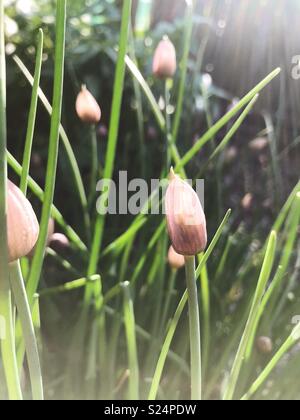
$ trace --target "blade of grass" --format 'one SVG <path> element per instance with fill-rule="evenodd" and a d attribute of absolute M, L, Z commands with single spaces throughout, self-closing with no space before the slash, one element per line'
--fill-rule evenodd
<path fill-rule="evenodd" d="M 174 170 L 179 170 L 183 167 L 202 149 L 204 145 L 214 137 L 234 116 L 238 112 L 247 104 L 267 85 L 282 71 L 278 68 L 271 73 L 264 79 L 258 84 L 247 94 L 226 114 L 206 132 L 182 158 L 180 164 Z"/>
<path fill-rule="evenodd" d="M 29 114 L 27 133 L 26 136 L 24 152 L 22 166 L 22 173 L 20 183 L 20 188 L 22 192 L 26 195 L 27 194 L 28 180 L 29 171 L 30 167 L 31 155 L 34 133 L 38 100 L 38 89 L 39 87 L 41 74 L 43 53 L 43 32 L 40 28 L 39 32 L 36 59 L 34 78 L 31 102 Z"/>
<path fill-rule="evenodd" d="M 43 298 L 47 297 L 47 298 L 52 296 L 77 290 L 81 288 L 85 287 L 88 282 L 95 282 L 100 281 L 100 277 L 99 275 L 95 275 L 88 278 L 81 278 L 64 284 L 60 286 L 55 287 L 42 290 L 39 293 L 39 297 Z"/>
<path fill-rule="evenodd" d="M 44 396 L 42 376 L 37 342 L 34 329 L 30 308 L 28 301 L 24 282 L 19 261 L 10 266 L 11 285 L 13 292 L 17 308 L 19 318 L 22 325 L 22 331 L 24 339 L 27 358 L 31 381 L 33 401 L 40 401 L 44 400 Z"/>
<path fill-rule="evenodd" d="M 182 112 L 184 100 L 186 84 L 186 79 L 188 67 L 188 61 L 193 29 L 193 15 L 195 3 L 195 0 L 189 0 L 187 3 L 186 15 L 185 20 L 185 25 L 183 46 L 183 50 L 182 59 L 180 65 L 180 79 L 178 95 L 176 109 L 173 126 L 172 134 L 173 142 L 176 143 L 177 138 L 181 120 L 182 116 Z"/>
<path fill-rule="evenodd" d="M 0 239 L 0 319 L 1 323 L 0 334 L 2 361 L 6 380 L 6 384 L 10 400 L 22 400 L 22 395 L 17 365 L 15 346 L 13 323 L 12 308 L 11 291 L 9 281 L 8 254 L 7 243 L 7 163 L 6 154 L 7 132 L 6 109 L 6 60 L 5 56 L 4 9 L 4 1 L 0 0 Z"/>
<path fill-rule="evenodd" d="M 130 283 L 125 281 L 122 286 L 124 293 L 124 320 L 126 333 L 128 354 L 129 370 L 129 400 L 139 400 L 139 369 L 138 360 L 137 345 L 135 329 L 135 318 L 134 314 L 133 303 L 130 290 Z"/>
<path fill-rule="evenodd" d="M 275 355 L 270 362 L 252 385 L 249 390 L 242 398 L 242 400 L 249 400 L 259 389 L 264 383 L 276 367 L 280 361 L 289 350 L 295 345 L 296 345 L 300 338 L 300 324 L 294 328 L 291 334 L 278 351 Z"/>
<path fill-rule="evenodd" d="M 262 268 L 255 293 L 253 301 L 246 326 L 235 359 L 230 376 L 223 398 L 225 400 L 231 400 L 233 399 L 236 387 L 244 360 L 251 333 L 254 326 L 257 313 L 259 310 L 266 286 L 270 276 L 274 261 L 276 250 L 276 245 L 277 235 L 275 231 L 272 231 L 269 240 Z"/>
<path fill-rule="evenodd" d="M 57 165 L 59 142 L 59 132 L 63 94 L 63 81 L 64 67 L 65 45 L 66 17 L 66 0 L 57 0 L 56 31 L 55 65 L 54 76 L 53 111 L 52 115 L 49 146 L 48 161 L 45 185 L 45 190 L 42 213 L 40 227 L 40 233 L 36 247 L 35 255 L 33 259 L 27 286 L 28 297 L 30 305 L 32 305 L 34 295 L 37 289 L 41 273 L 45 251 L 47 241 L 48 225 L 51 214 L 51 210 L 53 202 Z"/>
<path fill-rule="evenodd" d="M 115 78 L 113 98 L 108 141 L 103 178 L 106 179 L 111 179 L 113 174 L 120 120 L 121 107 L 125 74 L 125 55 L 126 55 L 130 24 L 131 8 L 132 0 L 124 0 L 123 5 L 121 28 L 118 56 Z M 102 242 L 105 219 L 104 215 L 98 215 L 95 225 L 88 270 L 88 276 L 95 274 L 99 259 Z M 85 299 L 85 303 L 89 303 L 92 291 L 87 285 Z"/>
<path fill-rule="evenodd" d="M 59 211 L 53 204 L 51 210 L 51 215 L 55 220 L 59 224 L 73 244 L 77 247 L 82 251 L 88 251 L 86 246 L 78 235 L 71 226 L 68 225 Z M 28 179 L 28 187 L 39 200 L 43 203 L 44 201 L 44 192 L 36 182 L 29 176 Z M 12 168 L 17 175 L 21 176 L 22 171 L 22 167 L 12 155 L 7 151 L 7 157 L 9 166 Z"/>
<path fill-rule="evenodd" d="M 79 196 L 80 201 L 82 208 L 84 217 L 84 221 L 87 232 L 87 234 L 90 230 L 90 221 L 88 209 L 88 203 L 86 194 L 83 182 L 76 158 L 74 153 L 69 139 L 62 125 L 60 123 L 59 130 L 59 134 L 66 152 L 74 178 L 75 183 Z M 30 84 L 33 86 L 34 80 L 31 74 L 25 65 L 18 56 L 14 56 L 13 58 L 15 62 Z M 52 107 L 47 98 L 43 92 L 41 88 L 38 88 L 38 93 L 40 100 L 48 113 L 52 118 L 53 111 Z"/>

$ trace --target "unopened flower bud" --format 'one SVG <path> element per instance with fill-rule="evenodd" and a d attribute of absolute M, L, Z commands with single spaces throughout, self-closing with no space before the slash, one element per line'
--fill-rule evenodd
<path fill-rule="evenodd" d="M 172 269 L 177 270 L 185 266 L 185 260 L 183 255 L 179 254 L 174 250 L 173 246 L 170 246 L 168 253 L 168 262 L 170 266 Z"/>
<path fill-rule="evenodd" d="M 36 244 L 39 233 L 39 225 L 36 216 L 30 203 L 18 187 L 14 185 L 11 181 L 8 181 L 7 206 L 7 224 L 8 246 L 8 255 L 10 263 L 28 255 Z"/>
<path fill-rule="evenodd" d="M 266 355 L 272 353 L 273 349 L 273 344 L 272 340 L 268 337 L 266 337 L 262 336 L 257 339 L 256 345 L 259 352 Z"/>
<path fill-rule="evenodd" d="M 153 73 L 156 77 L 161 78 L 172 78 L 175 73 L 177 68 L 176 57 L 176 51 L 174 46 L 170 40 L 166 36 L 159 44 L 156 49 L 154 54 L 153 65 Z"/>
<path fill-rule="evenodd" d="M 91 124 L 96 124 L 100 121 L 101 117 L 101 110 L 97 102 L 92 94 L 88 90 L 85 85 L 83 86 L 80 93 L 78 94 L 76 102 L 76 111 L 78 116 L 83 122 Z"/>
<path fill-rule="evenodd" d="M 206 219 L 198 196 L 189 184 L 184 181 L 171 170 L 170 179 L 170 183 L 166 193 L 166 210 L 168 230 L 174 250 L 179 254 L 186 256 L 194 256 L 204 251 L 207 244 L 207 240 Z"/>
<path fill-rule="evenodd" d="M 54 250 L 58 252 L 61 252 L 65 250 L 70 247 L 70 242 L 69 240 L 64 234 L 60 233 L 54 233 L 51 238 L 50 243 L 50 247 Z"/>

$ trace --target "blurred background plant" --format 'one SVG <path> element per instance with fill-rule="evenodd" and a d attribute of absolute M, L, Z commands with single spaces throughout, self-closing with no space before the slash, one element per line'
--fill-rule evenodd
<path fill-rule="evenodd" d="M 216 230 L 228 208 L 233 208 L 233 214 L 224 236 L 209 262 L 207 275 L 212 284 L 211 294 L 210 345 L 213 350 L 205 372 L 208 398 L 220 398 L 223 381 L 241 331 L 241 314 L 247 312 L 249 300 L 261 266 L 261 250 L 272 225 L 286 198 L 299 179 L 299 93 L 299 81 L 292 77 L 295 66 L 294 56 L 300 55 L 298 21 L 300 4 L 295 0 L 230 1 L 196 0 L 193 18 L 193 30 L 187 77 L 177 145 L 181 155 L 208 129 L 247 92 L 276 67 L 282 67 L 282 74 L 264 90 L 256 106 L 219 158 L 206 165 L 208 157 L 233 124 L 228 123 L 188 166 L 189 178 L 205 177 L 206 203 L 210 239 Z M 97 128 L 100 161 L 103 166 L 107 137 L 118 45 L 122 0 L 73 0 L 68 3 L 68 13 L 64 99 L 62 123 L 71 141 L 84 181 L 88 185 L 90 164 L 89 131 L 78 119 L 75 112 L 75 100 L 82 84 L 86 84 L 101 106 L 102 119 Z M 51 99 L 53 79 L 53 41 L 55 37 L 54 16 L 55 2 L 47 0 L 6 0 L 6 45 L 8 73 L 8 148 L 20 162 L 24 147 L 31 88 L 11 57 L 18 55 L 33 72 L 36 51 L 35 47 L 38 29 L 42 26 L 45 36 L 41 86 L 47 97 Z M 140 177 L 144 170 L 146 179 L 159 177 L 164 160 L 164 134 L 160 131 L 145 96 L 139 95 L 128 71 L 124 89 L 120 132 L 115 170 L 127 170 L 129 178 Z M 163 35 L 167 34 L 175 45 L 179 61 L 183 57 L 186 1 L 182 0 L 135 0 L 133 4 L 131 41 L 128 50 L 164 111 L 163 84 L 152 77 L 152 53 Z M 89 396 L 94 382 L 79 374 L 71 391 L 65 368 L 76 310 L 80 307 L 81 291 L 43 300 L 41 304 L 44 363 L 46 375 L 46 392 L 48 398 L 68 397 L 80 397 L 82 386 L 80 380 L 85 381 L 85 395 Z M 151 339 L 154 354 L 144 361 L 142 395 L 146 394 L 157 353 L 151 337 L 158 319 L 152 319 L 151 306 L 156 297 L 157 255 L 161 252 L 159 243 L 147 252 L 145 267 L 138 275 L 140 299 L 135 303 L 136 319 L 139 324 L 139 340 Z M 299 313 L 299 234 L 293 244 L 286 276 L 294 279 L 282 294 L 280 310 L 273 312 L 270 323 L 261 325 L 260 335 L 271 335 L 274 347 L 278 348 L 290 329 L 292 317 Z M 157 220 L 152 220 L 136 239 L 127 266 L 122 265 L 126 259 L 110 257 L 102 260 L 101 273 L 106 291 L 121 281 L 130 280 L 157 225 Z M 159 397 L 186 398 L 189 392 L 186 362 L 186 316 L 176 334 L 174 344 L 183 373 L 178 372 L 177 365 L 170 361 L 161 385 Z M 62 150 L 59 162 L 59 171 L 55 202 L 68 221 L 83 236 L 84 226 L 67 158 Z M 273 378 L 259 393 L 258 398 L 298 398 L 299 354 L 294 350 L 279 367 Z M 106 392 L 113 392 L 115 397 L 124 396 L 124 385 L 127 381 L 125 338 L 117 334 L 120 329 L 119 320 L 109 318 L 107 333 L 110 349 L 118 350 L 115 365 L 105 372 L 111 380 Z M 32 177 L 42 186 L 44 179 L 49 123 L 48 114 L 39 105 L 31 170 Z M 41 287 L 54 287 L 70 281 L 70 273 L 53 259 L 47 258 Z M 108 219 L 103 245 L 109 244 L 129 227 L 131 216 L 116 216 Z M 245 391 L 266 363 L 266 354 L 257 348 L 253 372 L 249 370 L 240 389 Z M 63 250 L 61 255 L 69 261 L 78 277 L 86 275 L 82 262 L 71 249 Z M 168 113 L 174 117 L 180 80 L 180 70 L 174 80 Z M 178 281 L 169 316 L 174 312 L 174 304 L 185 287 Z M 91 392 L 98 397 L 108 397 L 102 387 Z M 104 379 L 96 362 L 96 381 Z M 86 331 L 89 346 L 94 338 Z M 120 308 L 118 297 L 113 303 L 114 308 Z M 140 355 L 148 344 L 140 343 Z"/>

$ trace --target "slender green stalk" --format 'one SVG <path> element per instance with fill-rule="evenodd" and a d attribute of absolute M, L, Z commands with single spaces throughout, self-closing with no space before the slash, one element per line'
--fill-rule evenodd
<path fill-rule="evenodd" d="M 166 78 L 165 85 L 165 115 L 166 127 L 166 131 L 165 136 L 166 134 L 166 171 L 168 171 L 171 166 L 171 145 L 173 141 L 171 130 L 171 124 L 169 112 L 170 98 L 170 89 L 169 84 L 170 86 L 170 80 Z"/>
<path fill-rule="evenodd" d="M 100 281 L 100 277 L 99 275 L 95 275 L 88 278 L 82 278 L 66 283 L 63 285 L 39 291 L 39 295 L 41 298 L 45 297 L 49 297 L 64 293 L 70 292 L 73 291 L 80 289 L 84 287 L 90 282 L 95 282 Z"/>
<path fill-rule="evenodd" d="M 89 205 L 91 205 L 94 197 L 95 197 L 98 169 L 98 152 L 97 139 L 96 126 L 93 124 L 91 127 L 91 160 L 92 164 L 91 167 L 90 186 L 89 197 L 88 201 Z"/>
<path fill-rule="evenodd" d="M 257 313 L 258 313 L 268 280 L 270 276 L 274 261 L 276 249 L 276 243 L 277 235 L 275 231 L 272 231 L 269 240 L 265 256 L 257 287 L 247 322 L 231 372 L 227 387 L 225 391 L 223 399 L 226 400 L 232 400 L 234 396 L 235 391 L 247 349 L 248 344 L 251 337 L 251 333 L 255 325 Z"/>
<path fill-rule="evenodd" d="M 257 85 L 247 94 L 240 100 L 238 104 L 234 107 L 226 114 L 206 132 L 182 158 L 180 163 L 175 169 L 176 171 L 182 168 L 203 148 L 205 144 L 213 138 L 220 129 L 225 126 L 230 119 L 248 103 L 272 80 L 280 73 L 281 69 L 276 69 L 271 73 L 262 81 Z"/>
<path fill-rule="evenodd" d="M 2 359 L 6 380 L 7 387 L 10 400 L 22 400 L 22 395 L 17 365 L 14 336 L 13 319 L 11 292 L 9 281 L 8 259 L 7 240 L 7 164 L 6 153 L 7 131 L 6 118 L 6 71 L 5 48 L 4 23 L 4 5 L 3 0 L 0 0 L 0 239 L 0 331 L 0 335 Z"/>
<path fill-rule="evenodd" d="M 83 212 L 85 228 L 86 228 L 88 236 L 90 229 L 90 221 L 88 209 L 88 203 L 84 186 L 83 182 L 76 158 L 74 153 L 69 139 L 61 123 L 59 129 L 59 134 L 63 144 L 65 151 L 67 157 L 71 168 L 81 204 Z M 15 62 L 30 84 L 33 86 L 34 80 L 31 74 L 25 65 L 18 56 L 14 56 L 13 58 Z M 52 117 L 53 109 L 47 98 L 43 92 L 41 88 L 38 88 L 38 94 L 40 99 L 44 107 L 50 116 Z"/>
<path fill-rule="evenodd" d="M 161 377 L 165 364 L 165 363 L 170 351 L 170 347 L 179 321 L 188 299 L 187 290 L 183 296 L 177 308 L 174 316 L 169 327 L 159 358 L 153 378 L 149 395 L 148 399 L 154 400 L 157 394 Z M 231 210 L 228 210 L 224 218 L 212 240 L 207 250 L 200 260 L 196 273 L 196 279 L 198 279 L 202 271 L 215 248 L 220 238 L 229 219 L 231 214 Z"/>
<path fill-rule="evenodd" d="M 53 202 L 57 165 L 59 142 L 59 132 L 62 106 L 63 92 L 64 59 L 65 55 L 65 42 L 66 20 L 66 0 L 57 0 L 56 33 L 55 67 L 54 82 L 53 109 L 51 124 L 47 169 L 45 185 L 45 190 L 43 206 L 40 227 L 40 233 L 37 244 L 28 281 L 27 291 L 30 305 L 33 303 L 33 297 L 37 289 L 41 273 L 47 240 L 48 230 L 48 224 L 51 214 L 51 210 Z"/>
<path fill-rule="evenodd" d="M 195 0 L 191 0 L 187 2 L 186 19 L 184 38 L 184 46 L 183 51 L 182 60 L 180 64 L 181 75 L 176 110 L 173 127 L 172 138 L 174 143 L 176 143 L 177 138 L 181 120 L 182 116 L 182 112 L 186 85 L 186 79 L 188 67 L 188 62 L 189 54 L 191 43 L 193 28 L 193 15 Z"/>
<path fill-rule="evenodd" d="M 236 133 L 254 106 L 258 99 L 259 95 L 258 94 L 253 97 L 253 98 L 248 104 L 245 108 L 241 114 L 228 131 L 223 139 L 215 149 L 209 158 L 207 165 L 204 165 L 206 169 L 208 164 L 219 154 L 223 151 L 229 142 Z"/>
<path fill-rule="evenodd" d="M 125 58 L 127 47 L 129 33 L 131 8 L 132 0 L 124 0 L 123 5 L 119 50 L 117 64 L 114 86 L 113 102 L 110 123 L 108 143 L 103 178 L 106 179 L 111 179 L 113 174 L 116 151 L 120 120 L 121 107 L 125 74 Z M 96 274 L 103 237 L 103 231 L 105 223 L 105 216 L 101 215 L 98 215 L 95 226 L 88 270 L 88 276 Z M 88 285 L 84 302 L 89 302 L 92 292 Z"/>
<path fill-rule="evenodd" d="M 11 285 L 18 312 L 18 315 L 22 325 L 22 330 L 23 334 L 31 381 L 33 400 L 38 401 L 44 400 L 43 386 L 41 369 L 39 357 L 37 341 L 35 335 L 34 327 L 31 315 L 31 312 L 27 297 L 25 286 L 19 262 L 16 262 L 10 266 L 10 273 Z"/>
<path fill-rule="evenodd" d="M 200 321 L 199 310 L 198 295 L 195 270 L 195 257 L 185 257 L 186 269 L 186 277 L 188 294 L 189 312 L 190 336 L 191 365 L 191 378 L 192 400 L 202 400 L 202 370 L 201 347 Z"/>
<path fill-rule="evenodd" d="M 42 65 L 43 47 L 43 32 L 41 28 L 39 31 L 38 40 L 35 68 L 34 79 L 30 109 L 29 114 L 28 125 L 25 144 L 22 167 L 22 172 L 20 184 L 20 189 L 26 196 L 28 184 L 28 178 L 30 166 L 31 155 L 34 133 L 38 100 L 38 92 L 40 81 Z"/>
<path fill-rule="evenodd" d="M 242 400 L 249 400 L 259 389 L 267 379 L 273 371 L 285 354 L 299 341 L 300 337 L 300 323 L 292 332 L 291 334 L 278 351 L 275 355 L 270 362 L 252 385 L 246 394 L 242 398 Z"/>
<path fill-rule="evenodd" d="M 269 316 L 274 317 L 274 307 L 277 303 L 276 298 L 274 301 L 274 296 L 275 292 L 279 293 L 281 289 L 280 288 L 290 261 L 291 256 L 292 256 L 299 226 L 300 212 L 300 193 L 298 193 L 295 198 L 294 203 L 291 209 L 288 222 L 288 229 L 287 240 L 282 250 L 282 254 L 280 260 L 279 265 L 273 280 L 263 298 L 261 306 L 256 317 L 255 326 L 252 331 L 251 338 L 249 341 L 246 356 L 246 361 L 250 358 L 254 345 L 256 332 L 260 321 L 268 304 L 269 304 Z M 273 296 L 273 301 L 270 305 L 270 301 Z M 264 321 L 269 322 L 272 320 L 268 319 Z"/>
<path fill-rule="evenodd" d="M 133 78 L 133 84 L 136 101 L 136 105 L 137 123 L 138 127 L 139 145 L 140 158 L 141 172 L 143 179 L 146 175 L 146 150 L 145 145 L 144 122 L 144 118 L 143 105 L 141 89 L 139 84 L 135 78 Z M 135 44 L 134 35 L 131 27 L 130 36 L 130 54 L 135 64 L 137 65 L 137 61 L 135 51 Z"/>
<path fill-rule="evenodd" d="M 137 347 L 135 328 L 135 319 L 134 314 L 133 303 L 130 291 L 130 282 L 126 282 L 122 284 L 124 292 L 124 320 L 126 333 L 128 353 L 129 369 L 130 372 L 129 377 L 129 396 L 130 400 L 139 400 L 139 369 Z"/>
<path fill-rule="evenodd" d="M 171 344 L 178 324 L 187 301 L 187 294 L 185 293 L 182 298 L 177 308 L 174 316 L 171 322 L 159 357 L 156 368 L 151 385 L 150 392 L 149 390 L 148 400 L 155 400 L 158 392 L 160 381 L 165 364 Z"/>

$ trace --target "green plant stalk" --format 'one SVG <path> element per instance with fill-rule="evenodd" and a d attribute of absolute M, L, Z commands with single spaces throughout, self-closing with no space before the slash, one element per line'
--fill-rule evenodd
<path fill-rule="evenodd" d="M 278 268 L 273 280 L 263 298 L 261 306 L 256 318 L 255 327 L 252 332 L 251 340 L 249 342 L 246 355 L 246 360 L 250 359 L 255 340 L 255 335 L 260 321 L 268 304 L 269 304 L 272 297 L 274 298 L 275 291 L 280 292 L 280 287 L 291 258 L 294 248 L 295 242 L 297 238 L 297 233 L 299 225 L 300 213 L 300 193 L 298 193 L 295 198 L 295 200 L 290 212 L 288 223 L 288 229 L 287 240 L 285 245 L 282 251 L 282 255 L 280 259 Z M 269 313 L 273 319 L 274 313 L 274 306 L 276 303 L 273 298 L 272 302 L 269 306 Z M 267 323 L 271 323 L 271 321 L 269 318 Z"/>
<path fill-rule="evenodd" d="M 168 283 L 169 284 L 165 301 L 163 313 L 161 319 L 161 323 L 162 327 L 164 327 L 166 323 L 170 308 L 176 280 L 178 270 L 174 269 L 172 269 L 170 275 Z"/>
<path fill-rule="evenodd" d="M 69 282 L 68 282 L 63 285 L 55 287 L 42 290 L 39 293 L 40 298 L 49 297 L 64 293 L 75 291 L 84 287 L 85 287 L 88 282 L 92 282 L 92 283 L 100 280 L 100 276 L 99 275 L 95 275 L 88 278 L 82 278 Z"/>
<path fill-rule="evenodd" d="M 31 381 L 33 400 L 38 401 L 44 400 L 43 386 L 41 369 L 38 350 L 38 347 L 33 324 L 30 308 L 27 297 L 25 286 L 22 275 L 20 264 L 18 261 L 10 265 L 10 273 L 11 285 L 18 312 L 18 315 L 22 325 L 22 330 L 25 343 L 26 352 L 28 363 Z"/>
<path fill-rule="evenodd" d="M 254 106 L 258 99 L 259 95 L 257 93 L 252 99 L 245 108 L 241 114 L 237 119 L 232 126 L 228 131 L 224 138 L 220 143 L 214 150 L 210 157 L 209 158 L 207 166 L 218 154 L 219 154 L 225 149 L 229 142 L 236 133 Z"/>
<path fill-rule="evenodd" d="M 182 113 L 186 83 L 186 78 L 187 74 L 189 53 L 190 49 L 193 29 L 193 16 L 195 0 L 187 2 L 186 18 L 185 19 L 184 44 L 182 59 L 180 64 L 181 76 L 180 80 L 178 96 L 176 110 L 173 127 L 172 135 L 172 139 L 175 144 L 178 136 L 178 134 Z"/>
<path fill-rule="evenodd" d="M 85 227 L 87 231 L 87 237 L 90 230 L 90 221 L 88 209 L 88 204 L 86 194 L 81 175 L 76 158 L 73 151 L 70 141 L 62 125 L 60 123 L 59 133 L 63 146 L 64 146 L 66 155 L 69 161 L 72 172 L 74 177 L 75 185 L 77 189 L 79 196 L 80 202 L 82 207 Z M 25 65 L 18 56 L 14 56 L 13 58 L 15 62 L 30 84 L 33 85 L 34 79 L 29 71 Z M 38 94 L 41 101 L 48 114 L 52 117 L 53 110 L 51 105 L 43 92 L 41 88 L 38 89 Z"/>
<path fill-rule="evenodd" d="M 46 255 L 44 256 L 48 257 L 48 256 L 52 258 L 63 268 L 67 271 L 73 275 L 77 276 L 80 275 L 78 271 L 73 266 L 69 261 L 62 257 L 53 250 L 52 248 L 48 247 L 46 249 Z M 24 277 L 26 278 L 25 274 Z M 22 271 L 23 273 L 23 268 Z"/>
<path fill-rule="evenodd" d="M 190 336 L 191 365 L 191 378 L 192 400 L 202 400 L 202 370 L 201 347 L 200 321 L 199 310 L 198 295 L 195 271 L 195 257 L 185 257 L 186 271 L 186 276 L 188 296 L 189 312 Z"/>
<path fill-rule="evenodd" d="M 163 345 L 161 351 L 151 385 L 150 392 L 149 390 L 148 400 L 155 400 L 157 396 L 158 391 L 162 374 L 165 364 L 173 338 L 177 328 L 178 324 L 187 301 L 187 294 L 185 293 L 182 298 L 177 308 L 174 316 L 172 319 Z"/>
<path fill-rule="evenodd" d="M 130 288 L 130 283 L 125 281 L 122 285 L 124 292 L 124 319 L 126 334 L 128 352 L 129 372 L 129 400 L 139 400 L 139 369 L 137 347 L 136 335 L 135 330 L 135 319 L 133 306 L 133 302 L 131 297 Z"/>
<path fill-rule="evenodd" d="M 144 124 L 144 120 L 143 105 L 141 89 L 139 84 L 135 78 L 133 78 L 133 85 L 136 101 L 136 111 L 139 137 L 140 161 L 142 177 L 145 178 L 146 176 L 146 152 L 145 143 Z M 130 54 L 135 64 L 137 65 L 137 61 L 135 52 L 134 35 L 131 27 L 130 36 Z"/>
<path fill-rule="evenodd" d="M 108 143 L 103 178 L 106 179 L 111 179 L 113 174 L 120 120 L 120 119 L 125 73 L 125 55 L 126 55 L 130 24 L 131 7 L 132 1 L 130 0 L 124 0 L 123 5 L 119 50 L 116 70 L 112 108 L 110 123 Z M 98 215 L 95 225 L 88 269 L 88 277 L 96 273 L 99 259 L 103 236 L 103 232 L 105 223 L 105 216 L 101 215 Z M 85 303 L 88 304 L 92 295 L 93 289 L 87 285 L 85 297 Z"/>
<path fill-rule="evenodd" d="M 81 239 L 71 226 L 67 224 L 59 210 L 52 204 L 51 211 L 51 215 L 55 220 L 61 227 L 72 243 L 79 249 L 83 252 L 87 252 L 87 248 Z M 36 182 L 29 176 L 28 179 L 28 187 L 38 199 L 42 202 L 44 202 L 44 192 Z M 22 171 L 22 167 L 12 155 L 7 151 L 7 157 L 9 165 L 17 175 L 21 176 Z"/>
<path fill-rule="evenodd" d="M 42 65 L 43 51 L 43 32 L 40 28 L 38 36 L 38 40 L 35 69 L 34 79 L 30 109 L 29 114 L 28 125 L 25 143 L 24 154 L 23 153 L 22 173 L 20 183 L 20 189 L 26 196 L 27 192 L 29 171 L 30 167 L 31 155 L 34 133 L 36 120 L 36 116 L 38 100 L 38 91 L 40 82 Z"/>
<path fill-rule="evenodd" d="M 89 197 L 88 201 L 89 205 L 91 205 L 94 197 L 95 197 L 96 187 L 97 182 L 98 166 L 99 162 L 98 161 L 98 150 L 97 139 L 96 126 L 93 124 L 91 127 L 91 160 L 92 164 L 91 167 L 90 186 Z"/>
<path fill-rule="evenodd" d="M 185 360 L 176 353 L 171 350 L 167 352 L 167 356 L 171 362 L 174 362 L 188 377 L 190 374 L 189 366 L 186 364 Z M 161 348 L 161 341 L 156 338 L 151 336 L 151 334 L 140 326 L 136 324 L 135 327 L 135 331 L 137 336 L 143 340 L 149 343 L 153 341 L 153 340 L 157 343 L 157 348 Z M 115 318 L 113 319 L 118 319 L 122 322 L 124 322 L 124 317 L 119 314 L 116 310 L 109 306 L 105 306 L 105 311 L 109 316 Z"/>
<path fill-rule="evenodd" d="M 206 374 L 209 360 L 210 344 L 210 338 L 211 340 L 210 331 L 210 282 L 209 282 L 207 266 L 205 265 L 202 271 L 200 276 L 201 292 L 201 301 L 203 318 L 202 349 L 202 361 L 203 377 L 204 379 Z M 198 261 L 201 262 L 201 256 Z"/>
<path fill-rule="evenodd" d="M 42 213 L 40 227 L 40 233 L 37 244 L 28 281 L 27 290 L 30 307 L 32 305 L 34 295 L 37 289 L 41 273 L 47 240 L 48 229 L 48 225 L 51 214 L 51 210 L 53 202 L 57 165 L 59 142 L 59 133 L 63 95 L 62 96 L 63 88 L 64 62 L 65 52 L 66 13 L 66 0 L 57 0 L 56 33 L 55 65 L 54 78 L 53 110 L 52 114 L 48 158 L 45 186 L 45 190 Z"/>
<path fill-rule="evenodd" d="M 249 400 L 259 389 L 270 375 L 283 357 L 300 339 L 300 331 L 299 329 L 300 325 L 298 325 L 293 331 L 292 333 L 278 351 L 275 355 L 270 362 L 252 385 L 249 390 L 242 398 L 242 400 Z"/>
<path fill-rule="evenodd" d="M 232 117 L 247 104 L 272 80 L 282 71 L 278 68 L 271 73 L 257 85 L 247 94 L 241 99 L 237 105 L 233 108 L 207 131 L 181 159 L 180 164 L 177 165 L 175 169 L 176 171 L 182 168 L 203 148 L 206 143 L 212 139 L 221 128 L 223 128 Z"/>
<path fill-rule="evenodd" d="M 177 308 L 174 316 L 169 327 L 165 340 L 163 344 L 157 365 L 153 378 L 149 395 L 148 399 L 154 400 L 157 394 L 161 377 L 164 367 L 167 358 L 170 353 L 170 346 L 176 330 L 179 321 L 188 299 L 187 291 L 186 290 Z M 231 214 L 231 210 L 228 210 L 224 218 L 212 240 L 207 250 L 204 255 L 203 255 L 196 271 L 196 279 L 198 279 L 202 271 L 215 248 L 220 238 L 229 219 Z"/>
<path fill-rule="evenodd" d="M 259 310 L 266 286 L 270 276 L 274 261 L 276 250 L 276 245 L 277 235 L 275 231 L 272 231 L 269 240 L 264 261 L 253 301 L 246 326 L 237 352 L 230 376 L 227 387 L 225 391 L 223 399 L 226 400 L 232 400 L 234 396 L 235 391 L 245 356 L 252 331 L 255 326 L 256 317 Z"/>
<path fill-rule="evenodd" d="M 6 383 L 10 400 L 22 400 L 22 395 L 17 365 L 14 336 L 11 291 L 9 281 L 8 256 L 7 241 L 7 170 L 6 147 L 7 138 L 6 111 L 6 70 L 5 47 L 4 22 L 4 1 L 0 0 L 0 239 L 0 315 L 0 334 L 2 361 L 6 379 Z"/>

